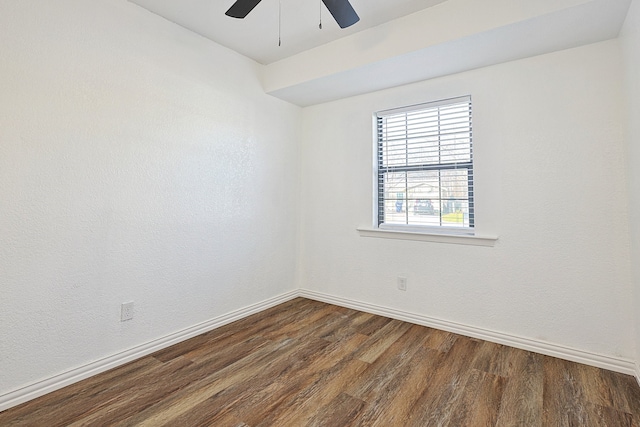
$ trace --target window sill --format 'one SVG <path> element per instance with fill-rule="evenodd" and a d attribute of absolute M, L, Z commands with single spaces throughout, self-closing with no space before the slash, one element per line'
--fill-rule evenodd
<path fill-rule="evenodd" d="M 484 235 L 464 235 L 436 233 L 396 230 L 361 227 L 358 227 L 357 230 L 361 237 L 367 237 L 393 239 L 407 240 L 466 245 L 493 247 L 498 239 L 498 236 Z"/>

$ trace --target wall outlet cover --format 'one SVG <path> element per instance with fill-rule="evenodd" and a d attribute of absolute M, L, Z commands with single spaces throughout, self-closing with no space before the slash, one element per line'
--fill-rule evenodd
<path fill-rule="evenodd" d="M 133 319 L 134 309 L 134 302 L 132 301 L 130 302 L 122 303 L 121 308 L 121 320 L 122 322 Z"/>

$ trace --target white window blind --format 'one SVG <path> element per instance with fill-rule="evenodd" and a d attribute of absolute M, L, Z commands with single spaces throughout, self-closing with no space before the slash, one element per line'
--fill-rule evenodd
<path fill-rule="evenodd" d="M 377 192 L 378 226 L 392 225 L 458 228 L 470 230 L 474 227 L 473 159 L 472 134 L 472 105 L 470 96 L 456 98 L 376 113 L 377 121 Z"/>

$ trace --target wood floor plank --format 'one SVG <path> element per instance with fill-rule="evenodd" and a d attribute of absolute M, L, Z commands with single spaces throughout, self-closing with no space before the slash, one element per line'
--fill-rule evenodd
<path fill-rule="evenodd" d="M 305 384 L 296 378 L 287 378 L 286 382 L 298 381 L 300 385 L 300 390 L 278 408 L 273 410 L 266 416 L 261 424 L 272 422 L 287 420 L 290 425 L 302 425 L 302 420 L 306 420 L 308 415 L 318 407 L 335 398 L 358 373 L 369 365 L 351 357 L 363 344 L 369 337 L 356 332 L 351 323 L 359 323 L 359 316 L 350 316 L 348 325 L 342 325 L 341 329 L 350 332 L 339 334 L 342 338 L 333 341 L 321 352 L 315 355 L 314 359 L 300 374 L 305 375 L 308 380 Z M 328 339 L 321 329 L 314 331 L 325 339 Z M 330 339 L 336 339 L 333 335 Z"/>
<path fill-rule="evenodd" d="M 353 425 L 357 418 L 361 413 L 366 403 L 359 399 L 357 399 L 344 393 L 342 393 L 326 405 L 320 408 L 307 425 L 309 427 L 317 427 L 340 426 L 347 427 Z"/>
<path fill-rule="evenodd" d="M 603 417 L 599 405 L 592 404 L 587 398 L 587 394 L 583 378 L 580 374 L 581 366 L 578 364 L 550 357 L 544 357 L 544 387 L 543 400 L 545 425 L 552 425 L 548 423 L 555 423 L 560 426 L 592 425 L 596 426 L 601 425 L 599 420 Z"/>
<path fill-rule="evenodd" d="M 603 370 L 599 373 L 606 378 L 607 384 L 609 384 L 612 401 L 612 406 L 617 410 L 628 413 L 633 414 L 635 418 L 640 418 L 640 388 L 633 377 L 610 371 Z"/>
<path fill-rule="evenodd" d="M 322 326 L 324 321 L 335 319 L 336 307 L 327 305 L 318 310 L 308 313 L 293 313 L 287 320 L 280 323 L 277 327 L 266 333 L 260 333 L 264 337 L 273 340 L 280 340 L 286 338 L 294 338 L 303 334 L 310 328 L 317 328 Z"/>
<path fill-rule="evenodd" d="M 115 413 L 117 408 L 123 408 L 123 411 L 132 411 L 137 407 L 146 405 L 151 401 L 159 401 L 167 385 L 162 379 L 165 375 L 186 369 L 192 362 L 176 359 L 171 364 L 156 365 L 147 371 L 139 372 L 138 375 L 122 377 L 117 381 L 111 383 L 110 387 L 96 388 L 89 392 L 69 397 L 59 404 L 51 407 L 47 410 L 32 414 L 30 418 L 34 425 L 61 426 L 73 425 L 75 419 L 80 418 L 91 421 L 98 418 L 108 412 Z M 187 380 L 181 383 L 168 385 L 171 388 L 180 388 Z M 135 406 L 130 404 L 132 400 L 136 401 Z"/>
<path fill-rule="evenodd" d="M 540 355 L 522 350 L 513 349 L 510 353 L 512 360 L 512 365 L 510 370 L 500 406 L 499 415 L 496 423 L 496 427 L 543 427 L 543 363 Z"/>
<path fill-rule="evenodd" d="M 305 386 L 310 381 L 309 368 L 317 359 L 318 354 L 324 353 L 330 343 L 324 340 L 315 338 L 309 342 L 315 345 L 300 344 L 301 351 L 293 353 L 285 359 L 277 361 L 267 367 L 253 378 L 249 387 L 245 384 L 239 384 L 226 390 L 223 394 L 230 394 L 234 397 L 232 412 L 249 425 L 256 425 L 270 413 L 286 403 L 296 391 Z M 287 381 L 279 381 L 278 378 L 287 378 Z"/>
<path fill-rule="evenodd" d="M 417 325 L 409 325 L 409 328 L 400 330 L 405 332 L 398 336 L 396 332 L 389 337 L 398 337 L 390 346 L 386 347 L 384 352 L 378 356 L 360 378 L 354 381 L 346 391 L 349 395 L 379 406 L 383 403 L 375 400 L 377 396 L 387 399 L 399 388 L 409 370 L 406 365 L 412 360 L 413 355 L 421 349 L 421 344 L 425 337 L 425 328 Z M 359 360 L 366 361 L 360 354 L 356 354 Z M 366 340 L 364 345 L 368 344 L 371 340 Z"/>
<path fill-rule="evenodd" d="M 610 407 L 605 407 L 587 402 L 585 405 L 589 414 L 589 419 L 586 423 L 582 420 L 575 419 L 571 415 L 569 421 L 571 425 L 586 425 L 598 427 L 610 427 L 614 426 L 627 427 L 635 427 L 634 424 L 632 415 L 624 412 L 620 412 Z M 582 422 L 584 424 L 577 424 Z"/>
<path fill-rule="evenodd" d="M 246 425 L 252 425 L 240 420 L 240 417 L 234 409 L 235 405 L 231 404 L 234 398 L 241 398 L 236 388 L 235 394 L 222 392 L 208 398 L 177 417 L 171 419 L 163 425 L 171 426 L 214 425 L 237 422 L 241 422 Z M 272 383 L 259 390 L 255 390 L 250 397 L 253 405 L 259 405 L 268 399 L 270 393 L 276 392 L 280 384 Z M 227 402 L 220 402 L 222 397 Z"/>
<path fill-rule="evenodd" d="M 367 368 L 368 364 L 357 359 L 351 359 L 342 362 L 318 377 L 314 382 L 295 395 L 290 401 L 270 413 L 256 426 L 261 427 L 281 425 L 286 426 L 300 426 L 307 425 L 311 419 L 319 410 L 332 402 L 348 385 L 351 378 L 359 376 Z"/>
<path fill-rule="evenodd" d="M 396 390 L 391 394 L 383 395 L 387 402 L 384 408 L 380 407 L 374 407 L 365 412 L 359 421 L 359 425 L 377 427 L 383 427 L 399 425 L 405 425 L 406 420 L 410 418 L 410 414 L 414 405 L 423 392 L 431 382 L 431 378 L 435 370 L 434 367 L 439 359 L 440 353 L 435 350 L 423 348 L 419 348 L 406 364 L 408 370 L 403 376 L 402 382 Z"/>
<path fill-rule="evenodd" d="M 451 418 L 457 399 L 463 394 L 463 387 L 470 374 L 470 364 L 474 357 L 480 342 L 466 337 L 458 337 L 447 353 L 440 354 L 438 362 L 434 365 L 435 370 L 430 383 L 413 406 L 407 425 L 414 426 L 441 425 Z"/>
<path fill-rule="evenodd" d="M 412 326 L 408 323 L 397 320 L 392 320 L 376 332 L 372 334 L 368 340 L 363 345 L 362 350 L 355 356 L 366 363 L 372 363 L 383 353 L 401 336 Z"/>
<path fill-rule="evenodd" d="M 270 409 L 269 413 L 261 414 L 259 425 L 269 425 L 277 421 L 286 425 L 302 425 L 306 423 L 311 414 L 321 406 L 325 405 L 346 388 L 350 382 L 369 366 L 369 364 L 349 357 L 368 337 L 360 334 L 354 334 L 350 338 L 337 342 L 333 342 L 322 351 L 296 378 L 278 379 L 278 382 L 286 382 L 290 387 L 292 382 L 298 385 L 298 390 L 291 390 L 290 397 L 277 408 Z M 253 408 L 244 408 L 249 411 Z"/>
<path fill-rule="evenodd" d="M 315 334 L 321 338 L 330 341 L 338 341 L 346 337 L 357 333 L 362 336 L 365 336 L 357 332 L 359 323 L 360 324 L 370 316 L 364 316 L 362 312 L 353 311 L 350 313 L 339 313 L 339 319 L 336 319 L 335 323 L 328 324 L 316 330 Z"/>
<path fill-rule="evenodd" d="M 73 405 L 77 406 L 76 413 L 81 414 L 86 411 L 85 407 L 90 405 L 92 407 L 102 404 L 109 399 L 108 394 L 117 385 L 138 377 L 162 365 L 159 361 L 151 357 L 145 357 L 138 360 L 131 362 L 120 367 L 92 377 L 13 408 L 9 411 L 0 412 L 0 425 L 35 425 L 43 420 L 56 420 L 50 425 L 64 425 L 65 420 L 56 419 L 54 415 L 62 406 L 71 417 L 74 410 Z"/>
<path fill-rule="evenodd" d="M 434 329 L 430 329 L 428 337 L 425 341 L 424 346 L 429 349 L 433 349 L 444 353 L 448 352 L 458 338 L 458 335 L 444 331 Z"/>
<path fill-rule="evenodd" d="M 431 366 L 438 357 L 433 350 L 419 348 L 416 352 L 407 354 L 407 358 L 404 363 L 400 364 L 393 370 L 394 374 L 380 379 L 380 383 L 373 388 L 369 388 L 360 398 L 368 403 L 367 407 L 354 425 L 358 426 L 389 425 L 403 425 L 419 393 L 410 394 L 410 390 L 414 390 L 417 383 L 419 389 L 426 385 L 419 379 L 411 377 L 420 371 L 420 367 Z M 364 372 L 371 375 L 373 372 Z"/>
<path fill-rule="evenodd" d="M 600 406 L 614 408 L 614 398 L 611 392 L 611 389 L 602 374 L 603 370 L 594 367 L 583 365 L 576 365 L 576 369 L 579 380 L 582 385 L 585 397 L 587 401 Z"/>
<path fill-rule="evenodd" d="M 247 337 L 264 334 L 268 331 L 277 330 L 281 324 L 289 322 L 294 313 L 298 316 L 305 316 L 326 307 L 321 304 L 307 299 L 297 298 L 251 316 L 222 326 L 176 345 L 153 353 L 154 357 L 161 361 L 167 361 L 179 356 L 190 358 L 196 358 L 201 351 L 206 351 L 211 343 L 221 347 L 223 342 L 241 340 Z M 269 318 L 268 322 L 262 321 Z M 191 355 L 188 353 L 196 353 Z"/>
<path fill-rule="evenodd" d="M 508 377 L 513 366 L 514 357 L 511 351 L 518 351 L 515 349 L 502 345 L 485 341 L 479 347 L 473 362 L 473 367 L 479 370 L 504 377 Z"/>
<path fill-rule="evenodd" d="M 87 404 L 84 405 L 85 409 L 81 422 L 68 423 L 71 427 L 99 421 L 105 424 L 113 424 L 126 418 L 136 413 L 143 408 L 148 407 L 162 400 L 166 395 L 186 387 L 194 377 L 188 374 L 192 371 L 192 362 L 181 358 L 176 358 L 142 376 L 120 383 L 110 395 L 108 405 L 94 403 L 87 410 Z M 104 402 L 108 396 L 101 396 L 100 400 Z M 64 419 L 70 419 L 67 415 Z M 56 414 L 56 418 L 61 417 Z"/>
<path fill-rule="evenodd" d="M 291 354 L 297 350 L 295 341 L 287 339 L 261 348 L 236 362 L 208 375 L 204 371 L 200 379 L 193 381 L 189 386 L 170 395 L 161 403 L 145 409 L 129 419 L 125 425 L 155 426 L 167 422 L 178 417 L 195 406 L 228 388 L 238 384 L 246 383 L 250 384 L 254 377 L 264 370 L 264 367 L 278 360 L 286 360 Z"/>
<path fill-rule="evenodd" d="M 358 327 L 358 332 L 364 335 L 370 335 L 377 332 L 379 330 L 392 320 L 392 319 L 386 317 L 378 316 L 373 316 L 366 321 Z"/>
<path fill-rule="evenodd" d="M 501 401 L 506 380 L 504 377 L 475 369 L 472 369 L 463 388 L 463 390 L 454 407 L 448 420 L 448 425 L 457 426 L 475 425 L 482 426 L 494 426 L 497 420 Z"/>
<path fill-rule="evenodd" d="M 302 298 L 297 298 L 114 369 L 0 413 L 0 426 L 164 426 L 269 427 L 331 426 L 391 427 L 400 426 L 516 426 L 537 427 L 575 426 L 640 427 L 640 388 L 633 377 L 408 323 Z"/>

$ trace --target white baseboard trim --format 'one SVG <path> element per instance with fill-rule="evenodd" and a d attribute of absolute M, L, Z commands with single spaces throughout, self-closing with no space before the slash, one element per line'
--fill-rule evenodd
<path fill-rule="evenodd" d="M 0 396 L 0 412 L 82 380 L 150 354 L 157 351 L 235 321 L 293 299 L 299 296 L 299 290 L 294 290 L 228 313 L 163 337 L 134 347 L 124 351 L 67 371 L 63 373 L 7 393 Z"/>
<path fill-rule="evenodd" d="M 596 354 L 559 345 L 470 326 L 395 309 L 307 290 L 300 289 L 299 296 L 344 307 L 392 318 L 404 321 L 496 343 L 588 365 L 635 376 L 640 382 L 640 374 L 639 367 L 631 360 Z"/>
<path fill-rule="evenodd" d="M 298 297 L 306 298 L 417 324 L 542 354 L 635 376 L 640 386 L 640 365 L 626 359 L 596 354 L 559 345 L 497 332 L 391 308 L 302 289 L 298 289 L 248 306 L 217 317 L 177 332 L 73 369 L 63 373 L 7 393 L 0 396 L 0 412 L 95 375 L 209 331 Z"/>

